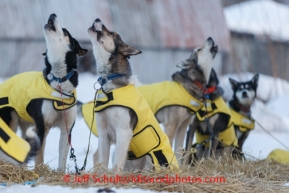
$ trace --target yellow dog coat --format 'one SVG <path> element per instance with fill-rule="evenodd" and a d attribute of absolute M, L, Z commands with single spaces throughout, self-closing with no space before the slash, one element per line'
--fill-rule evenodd
<path fill-rule="evenodd" d="M 186 91 L 182 85 L 175 81 L 166 81 L 162 82 L 148 85 L 145 85 L 137 87 L 137 88 L 144 97 L 149 105 L 155 116 L 160 109 L 161 109 L 168 106 L 181 106 L 187 108 L 189 111 L 194 113 L 198 111 L 203 107 L 202 102 L 192 96 Z"/>
<path fill-rule="evenodd" d="M 0 118 L 0 149 L 10 157 L 21 163 L 23 163 L 25 160 L 30 150 L 30 145 L 24 140 L 18 136 L 8 127 L 4 121 Z"/>
<path fill-rule="evenodd" d="M 245 132 L 253 130 L 255 126 L 255 122 L 253 118 L 249 117 L 246 116 L 233 110 L 234 109 L 230 109 L 231 111 L 231 115 L 230 124 L 234 124 L 233 125 L 238 127 L 241 132 Z"/>
<path fill-rule="evenodd" d="M 104 97 L 96 100 L 96 105 L 94 108 L 94 112 L 99 112 L 107 108 L 115 106 L 120 106 L 128 108 L 134 111 L 137 116 L 137 123 L 133 131 L 133 137 L 130 142 L 127 159 L 133 160 L 141 157 L 145 155 L 150 155 L 150 156 L 156 169 L 160 165 L 166 166 L 168 165 L 178 167 L 177 161 L 175 157 L 169 142 L 168 138 L 162 130 L 154 115 L 148 105 L 144 98 L 136 88 L 132 85 L 128 85 L 114 90 L 110 92 L 106 93 Z M 92 121 L 93 102 L 83 105 L 82 111 L 87 124 L 91 126 Z M 97 135 L 97 128 L 95 123 L 92 129 L 93 133 Z M 99 94 L 104 94 L 100 89 Z M 87 117 L 90 112 L 92 115 Z"/>
<path fill-rule="evenodd" d="M 26 108 L 31 101 L 35 99 L 42 99 L 49 100 L 53 101 L 53 105 L 56 110 L 62 110 L 70 108 L 76 104 L 76 90 L 70 93 L 66 93 L 62 92 L 62 96 L 64 104 L 64 108 L 61 97 L 61 92 L 51 87 L 46 81 L 43 76 L 43 72 L 26 72 L 14 76 L 9 79 L 1 84 L 0 85 L 0 108 L 11 107 L 15 109 L 15 110 L 21 118 L 29 122 L 33 122 L 33 120 L 27 112 Z"/>
<path fill-rule="evenodd" d="M 207 100 L 205 105 L 202 107 L 201 111 L 197 112 L 196 115 L 199 121 L 205 121 L 206 117 L 210 118 L 212 116 L 218 113 L 223 113 L 228 115 L 231 116 L 231 113 L 229 108 L 226 104 L 222 97 L 220 97 L 213 101 L 209 100 Z M 223 131 L 219 133 L 219 137 L 218 138 L 221 143 L 225 146 L 232 146 L 238 147 L 238 142 L 234 129 L 233 125 L 229 122 L 228 127 Z M 204 135 L 200 133 L 197 130 L 196 135 L 196 143 L 201 143 L 207 140 L 210 136 L 208 135 Z M 209 141 L 206 145 L 208 147 L 209 145 Z"/>

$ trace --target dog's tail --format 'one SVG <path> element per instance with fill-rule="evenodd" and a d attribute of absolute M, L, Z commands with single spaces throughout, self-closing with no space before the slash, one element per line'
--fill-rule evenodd
<path fill-rule="evenodd" d="M 29 144 L 31 148 L 25 160 L 25 163 L 29 163 L 27 162 L 29 161 L 36 156 L 41 146 L 40 140 L 36 132 L 35 131 L 35 127 L 29 127 L 26 132 L 26 139 L 25 139 Z"/>

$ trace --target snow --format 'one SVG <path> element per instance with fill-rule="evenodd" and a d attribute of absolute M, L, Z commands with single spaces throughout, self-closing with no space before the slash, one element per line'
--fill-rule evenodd
<path fill-rule="evenodd" d="M 283 80 L 262 75 L 260 75 L 258 94 L 258 97 L 265 99 L 270 102 L 266 104 L 258 100 L 254 105 L 253 114 L 259 122 L 263 125 L 276 137 L 286 145 L 289 146 L 289 125 L 287 120 L 289 115 L 289 108 L 284 106 L 289 104 L 285 101 L 289 94 L 289 83 Z M 262 159 L 266 158 L 271 151 L 277 148 L 284 149 L 284 147 L 262 130 L 257 128 L 251 132 L 247 140 L 244 145 L 244 151 L 249 154 L 257 158 Z M 89 130 L 82 118 L 77 118 L 72 134 L 72 144 L 75 150 L 75 154 L 77 158 L 78 167 L 82 167 L 87 149 L 89 134 Z M 71 189 L 67 187 L 53 186 L 54 187 L 41 185 L 33 188 L 20 185 L 14 185 L 4 188 L 0 188 L 0 192 L 5 193 L 16 192 L 20 190 L 24 193 L 30 193 L 37 192 L 50 193 L 58 191 L 65 193 L 96 192 L 97 188 L 82 189 L 78 188 Z M 44 160 L 52 169 L 56 169 L 58 164 L 58 142 L 60 137 L 60 133 L 58 129 L 52 129 L 48 134 Z M 97 77 L 89 73 L 83 73 L 79 75 L 79 85 L 77 89 L 78 100 L 82 102 L 87 102 L 92 100 L 96 91 L 93 86 L 97 79 Z M 245 74 L 235 75 L 233 74 L 220 77 L 220 83 L 224 88 L 226 97 L 230 99 L 233 93 L 228 93 L 231 89 L 228 81 L 228 77 L 232 77 L 236 80 L 248 80 L 252 78 L 254 74 L 246 73 Z M 93 165 L 93 154 L 97 148 L 97 138 L 92 134 L 86 170 L 92 169 Z M 117 189 L 117 193 L 130 192 L 154 192 L 138 189 Z M 68 171 L 74 171 L 74 162 L 68 159 L 67 159 Z M 273 129 L 278 123 L 280 128 L 278 129 Z M 35 165 L 32 161 L 29 165 Z M 270 90 L 274 87 L 274 91 Z"/>
<path fill-rule="evenodd" d="M 289 20 L 289 7 L 285 5 L 275 2 L 271 0 L 254 0 L 252 1 L 248 1 L 233 5 L 228 7 L 224 9 L 225 16 L 228 27 L 230 30 L 245 33 L 251 33 L 257 35 L 266 35 L 276 40 L 289 40 L 289 29 L 286 24 Z"/>
<path fill-rule="evenodd" d="M 85 188 L 87 189 L 81 188 L 73 188 L 58 186 L 53 186 L 41 185 L 36 187 L 32 187 L 19 185 L 15 185 L 5 188 L 0 188 L 1 193 L 13 193 L 18 192 L 21 188 L 21 193 L 40 193 L 38 192 L 47 193 L 53 193 L 57 191 L 63 193 L 96 193 L 97 188 Z M 132 189 L 134 188 L 128 189 L 120 188 L 118 189 L 114 188 L 110 189 L 118 193 L 155 193 L 154 191 L 139 189 L 138 188 Z"/>

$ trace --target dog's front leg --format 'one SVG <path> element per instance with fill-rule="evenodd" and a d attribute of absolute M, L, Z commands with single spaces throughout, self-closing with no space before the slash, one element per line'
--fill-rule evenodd
<path fill-rule="evenodd" d="M 130 142 L 133 136 L 133 129 L 129 127 L 129 125 L 126 126 L 128 127 L 120 128 L 116 128 L 116 144 L 114 157 L 113 162 L 113 168 L 117 168 L 121 170 L 123 170 L 125 163 L 128 150 Z"/>
<path fill-rule="evenodd" d="M 242 151 L 242 148 L 244 143 L 248 136 L 250 131 L 244 132 L 239 131 L 241 134 L 237 137 L 239 137 L 238 140 L 238 145 L 240 150 Z"/>
<path fill-rule="evenodd" d="M 209 118 L 209 129 L 211 134 L 210 138 L 210 142 L 209 155 L 207 156 L 215 158 L 215 156 L 217 148 L 219 142 L 218 137 L 219 139 L 219 134 L 220 130 L 225 129 L 227 125 L 223 123 L 223 120 L 219 117 L 223 115 L 216 114 Z"/>
<path fill-rule="evenodd" d="M 193 157 L 193 155 L 190 155 L 189 155 L 191 150 L 194 137 L 194 135 L 197 129 L 198 123 L 195 119 L 197 118 L 195 116 L 193 120 L 193 121 L 189 126 L 189 128 L 187 132 L 186 141 L 185 153 L 184 155 L 183 164 L 186 165 L 191 164 L 189 163 L 190 159 L 191 156 Z"/>
<path fill-rule="evenodd" d="M 61 129 L 61 131 L 59 143 L 59 152 L 58 167 L 58 171 L 61 172 L 65 172 L 66 165 L 68 153 L 70 145 L 68 141 L 68 135 L 66 130 L 65 129 Z M 70 130 L 70 133 L 72 132 L 73 125 Z M 71 136 L 69 133 L 70 137 L 71 139 Z"/>
<path fill-rule="evenodd" d="M 65 115 L 64 112 L 61 112 L 63 116 L 57 124 L 59 126 L 60 130 L 59 150 L 58 169 L 58 171 L 63 172 L 65 172 L 66 165 L 69 148 L 70 145 L 68 141 L 70 137 L 70 139 L 72 142 L 73 144 L 73 140 L 71 139 L 72 135 L 72 130 L 74 126 L 76 117 L 77 110 L 75 105 L 73 107 L 65 111 Z M 81 140 L 78 138 L 76 138 L 76 140 Z M 68 131 L 70 133 L 67 133 L 67 129 Z"/>
<path fill-rule="evenodd" d="M 99 129 L 99 134 L 98 145 L 99 159 L 98 163 L 100 163 L 103 167 L 108 168 L 109 155 L 110 149 L 110 143 L 108 135 L 106 131 L 101 131 L 104 129 L 100 128 Z"/>

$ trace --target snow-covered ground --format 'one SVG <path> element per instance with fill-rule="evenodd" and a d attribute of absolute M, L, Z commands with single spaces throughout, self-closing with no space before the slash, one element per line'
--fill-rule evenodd
<path fill-rule="evenodd" d="M 224 11 L 225 16 L 228 27 L 230 30 L 240 32 L 250 33 L 263 36 L 268 36 L 273 39 L 278 40 L 289 40 L 289 28 L 284 24 L 288 22 L 289 18 L 289 6 L 270 0 L 254 0 L 252 1 L 248 1 L 233 5 L 225 8 Z"/>
<path fill-rule="evenodd" d="M 265 105 L 259 101 L 254 104 L 253 112 L 253 116 L 258 116 L 257 120 L 269 130 L 275 136 L 286 145 L 289 146 L 289 125 L 288 121 L 289 115 L 289 105 L 285 101 L 289 94 L 289 83 L 285 81 L 261 75 L 259 83 L 258 96 L 263 97 L 265 95 L 269 102 Z M 280 144 L 267 134 L 260 129 L 257 129 L 252 131 L 244 145 L 244 151 L 258 158 L 263 159 L 274 149 L 278 148 L 285 149 Z M 87 149 L 89 134 L 89 130 L 83 119 L 77 118 L 72 134 L 72 142 L 77 158 L 78 167 L 82 167 Z M 60 136 L 59 130 L 55 128 L 51 130 L 48 135 L 44 161 L 52 168 L 57 168 L 58 162 L 58 143 Z M 80 81 L 77 90 L 78 99 L 82 102 L 87 102 L 93 99 L 95 91 L 93 86 L 97 79 L 97 77 L 89 73 L 82 73 L 79 77 Z M 26 192 L 33 193 L 33 191 L 38 192 L 49 193 L 47 186 L 39 186 L 36 188 L 32 188 L 20 186 L 12 186 L 5 188 L 1 188 L 0 191 L 4 193 L 15 192 L 20 190 L 24 193 Z M 88 157 L 86 170 L 92 169 L 93 165 L 92 157 L 97 147 L 97 138 L 92 135 L 91 138 L 90 151 Z M 95 192 L 96 188 L 84 189 L 72 189 L 61 187 L 49 187 L 49 190 L 54 191 L 78 193 L 79 192 Z M 230 86 L 228 81 L 228 76 L 220 77 L 221 86 L 224 86 L 225 94 L 229 99 L 232 95 L 232 93 L 228 93 L 230 90 Z M 231 75 L 229 76 L 237 80 L 244 76 L 244 80 L 249 80 L 254 75 L 250 74 L 244 74 L 242 75 Z M 129 192 L 153 192 L 137 189 L 118 189 L 116 193 Z M 70 171 L 74 171 L 74 162 L 68 159 L 67 164 Z M 268 87 L 274 88 L 272 82 L 274 82 L 275 91 L 272 93 Z M 279 121 L 281 128 L 274 128 Z M 273 120 L 277 122 L 270 126 L 270 124 Z M 268 98 L 270 91 L 272 96 Z M 33 166 L 33 162 L 29 164 Z M 281 125 L 281 119 L 283 122 Z"/>

